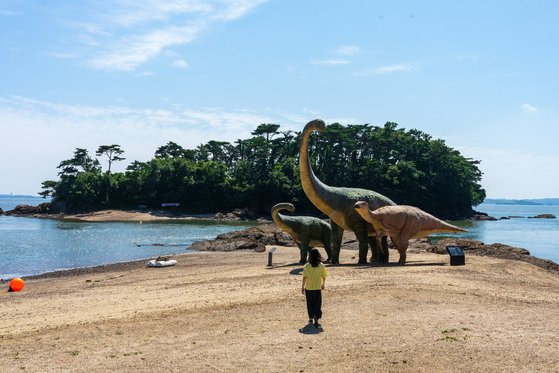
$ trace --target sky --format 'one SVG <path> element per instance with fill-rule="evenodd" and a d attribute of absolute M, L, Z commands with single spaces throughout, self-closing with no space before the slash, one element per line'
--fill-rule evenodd
<path fill-rule="evenodd" d="M 406 129 L 416 128 L 442 140 L 466 157 L 481 160 L 482 184 L 491 198 L 532 198 L 559 197 L 559 26 L 559 3 L 555 1 L 485 1 L 251 0 L 102 0 L 92 1 L 0 0 L 0 194 L 37 194 L 43 180 L 56 179 L 59 161 L 70 158 L 75 148 L 87 148 L 92 155 L 99 145 L 120 144 L 127 160 L 114 165 L 112 170 L 123 171 L 129 162 L 151 160 L 156 149 L 171 140 L 189 149 L 211 140 L 231 141 L 247 137 L 261 123 L 277 123 L 285 130 L 300 131 L 308 121 L 319 117 L 329 123 L 382 125 L 389 120 Z"/>

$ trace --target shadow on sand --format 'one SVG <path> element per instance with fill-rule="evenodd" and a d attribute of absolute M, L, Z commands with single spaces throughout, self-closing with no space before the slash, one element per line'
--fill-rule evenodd
<path fill-rule="evenodd" d="M 315 325 L 310 323 L 299 329 L 299 332 L 303 334 L 318 334 L 324 331 L 321 325 L 317 328 L 314 326 Z"/>
<path fill-rule="evenodd" d="M 414 261 L 410 261 L 405 264 L 405 266 L 401 266 L 396 262 L 385 264 L 365 264 L 365 265 L 353 263 L 338 264 L 336 265 L 329 264 L 325 264 L 326 267 L 353 267 L 357 269 L 367 269 L 390 268 L 417 267 L 426 266 L 444 266 L 446 263 L 436 262 Z M 299 268 L 295 268 L 290 271 L 289 274 L 294 275 L 300 275 L 304 269 L 301 267 Z M 300 265 L 297 263 L 288 264 L 274 267 L 272 268 L 279 268 Z"/>

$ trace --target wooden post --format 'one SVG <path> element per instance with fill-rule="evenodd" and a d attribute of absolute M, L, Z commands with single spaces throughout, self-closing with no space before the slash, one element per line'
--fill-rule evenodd
<path fill-rule="evenodd" d="M 277 247 L 273 247 L 268 253 L 268 262 L 267 266 L 270 267 L 272 266 L 272 261 L 273 253 L 275 252 L 276 248 Z"/>

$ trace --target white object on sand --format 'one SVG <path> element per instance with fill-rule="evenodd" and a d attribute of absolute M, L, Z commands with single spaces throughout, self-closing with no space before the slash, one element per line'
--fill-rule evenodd
<path fill-rule="evenodd" d="M 177 263 L 177 261 L 172 259 L 170 260 L 159 260 L 153 259 L 155 260 L 151 260 L 147 263 L 147 267 L 164 267 L 175 266 Z"/>

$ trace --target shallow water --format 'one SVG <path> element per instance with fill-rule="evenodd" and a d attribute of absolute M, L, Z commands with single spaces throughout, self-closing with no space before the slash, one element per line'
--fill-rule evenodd
<path fill-rule="evenodd" d="M 532 255 L 542 258 L 549 259 L 559 263 L 559 219 L 531 219 L 527 217 L 547 213 L 551 213 L 559 218 L 559 206 L 555 205 L 507 205 L 481 204 L 474 209 L 478 211 L 485 212 L 497 218 L 505 216 L 521 216 L 525 218 L 513 218 L 509 220 L 485 221 L 463 221 L 454 223 L 468 230 L 469 232 L 455 235 L 456 236 L 476 239 L 486 243 L 501 243 L 517 247 L 528 249 Z M 434 235 L 434 237 L 449 236 L 453 235 Z"/>
<path fill-rule="evenodd" d="M 222 233 L 244 228 L 247 224 L 218 224 L 213 222 L 149 223 L 117 223 L 61 222 L 56 220 L 5 216 L 0 216 L 0 279 L 31 275 L 62 269 L 83 267 L 155 257 L 160 255 L 189 252 L 188 248 L 193 242 L 205 239 L 211 239 Z M 6 210 L 15 206 L 10 207 L 0 200 L 0 208 Z M 37 204 L 37 202 L 28 199 L 17 203 Z"/>
<path fill-rule="evenodd" d="M 55 270 L 91 266 L 147 258 L 167 254 L 188 252 L 188 248 L 193 242 L 204 239 L 211 239 L 222 233 L 244 228 L 248 225 L 219 224 L 211 222 L 166 223 L 113 223 L 60 222 L 56 220 L 0 216 L 0 279 L 37 274 Z M 519 218 L 517 219 L 490 221 L 462 221 L 454 223 L 468 229 L 468 233 L 453 235 L 434 235 L 434 238 L 448 236 L 474 238 L 489 244 L 497 242 L 528 249 L 532 255 L 559 262 L 559 219 L 537 219 Z M 541 205 L 534 206 L 481 204 L 475 208 L 496 217 L 515 215 L 525 217 L 545 213 L 550 213 L 559 216 L 559 206 Z M 0 197 L 0 208 L 7 210 L 13 208 L 16 204 L 25 203 L 35 205 L 45 201 L 40 198 L 20 198 Z"/>

